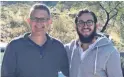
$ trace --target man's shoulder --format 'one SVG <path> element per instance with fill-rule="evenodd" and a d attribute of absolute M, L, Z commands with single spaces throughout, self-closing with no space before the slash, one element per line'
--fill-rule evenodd
<path fill-rule="evenodd" d="M 64 48 L 64 46 L 61 40 L 58 39 L 50 36 L 50 40 L 53 47 L 54 46 L 61 48 L 59 47 Z"/>
<path fill-rule="evenodd" d="M 77 42 L 76 40 L 72 40 L 72 41 L 64 45 L 65 47 L 66 48 L 70 49 L 75 47 Z"/>
<path fill-rule="evenodd" d="M 114 53 L 115 54 L 119 54 L 119 52 L 117 48 L 112 44 L 108 44 L 110 45 L 107 45 L 101 48 L 103 49 L 101 51 L 104 53 L 102 54 L 110 55 Z"/>
<path fill-rule="evenodd" d="M 62 43 L 62 41 L 56 38 L 52 37 L 51 38 L 53 43 L 63 44 Z"/>
<path fill-rule="evenodd" d="M 17 37 L 16 37 L 10 41 L 9 45 L 19 45 L 17 44 L 22 43 L 24 39 L 22 35 L 21 35 Z"/>
<path fill-rule="evenodd" d="M 72 40 L 71 42 L 65 44 L 65 46 L 77 45 L 76 44 L 76 40 Z"/>

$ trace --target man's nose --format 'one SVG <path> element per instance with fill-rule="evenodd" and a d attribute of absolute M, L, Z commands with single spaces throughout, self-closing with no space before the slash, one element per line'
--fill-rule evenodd
<path fill-rule="evenodd" d="M 39 26 L 44 24 L 44 23 L 38 20 L 36 23 L 38 26 L 39 24 Z"/>
<path fill-rule="evenodd" d="M 83 27 L 85 28 L 88 28 L 88 26 L 85 22 Z"/>
<path fill-rule="evenodd" d="M 41 23 L 40 19 L 37 19 L 36 21 L 37 23 Z"/>

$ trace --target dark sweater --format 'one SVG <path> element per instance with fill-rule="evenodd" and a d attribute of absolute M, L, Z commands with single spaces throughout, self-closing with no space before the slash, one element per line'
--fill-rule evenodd
<path fill-rule="evenodd" d="M 48 35 L 47 36 L 47 40 L 43 46 L 40 46 L 36 44 L 31 40 L 28 37 L 29 34 L 25 34 L 25 35 L 15 39 L 9 43 L 5 52 L 5 54 L 3 60 L 1 71 L 1 77 L 58 77 L 58 72 L 61 71 L 62 71 L 64 75 L 68 76 L 69 70 L 68 71 L 69 66 L 68 65 L 68 61 L 66 52 L 62 43 L 57 40 L 53 38 Z"/>

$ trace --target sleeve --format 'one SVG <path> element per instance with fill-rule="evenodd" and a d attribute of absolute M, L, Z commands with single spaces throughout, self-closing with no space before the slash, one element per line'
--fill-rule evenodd
<path fill-rule="evenodd" d="M 63 45 L 63 51 L 61 52 L 63 52 L 61 61 L 61 65 L 60 69 L 63 74 L 67 77 L 69 77 L 69 64 L 67 54 L 65 49 Z"/>
<path fill-rule="evenodd" d="M 13 50 L 15 49 L 13 49 L 11 44 L 9 44 L 6 49 L 4 55 L 1 68 L 1 77 L 16 77 L 16 55 L 14 51 Z"/>
<path fill-rule="evenodd" d="M 71 60 L 72 49 L 71 51 L 68 44 L 65 44 L 64 46 L 66 50 L 67 56 L 69 61 L 69 65 Z"/>
<path fill-rule="evenodd" d="M 112 52 L 107 62 L 107 74 L 108 76 L 106 77 L 124 77 L 122 76 L 122 72 L 121 65 L 120 56 L 119 52 L 115 50 L 115 51 Z"/>

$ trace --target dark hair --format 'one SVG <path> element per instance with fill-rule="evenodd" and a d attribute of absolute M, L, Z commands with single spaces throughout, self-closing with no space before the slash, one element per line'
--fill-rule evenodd
<path fill-rule="evenodd" d="M 34 4 L 30 10 L 30 12 L 29 16 L 31 17 L 32 11 L 36 10 L 37 9 L 43 10 L 47 11 L 47 12 L 50 17 L 50 11 L 48 7 L 49 6 L 47 6 L 44 4 Z"/>
<path fill-rule="evenodd" d="M 75 19 L 75 24 L 77 24 L 78 18 L 79 17 L 83 14 L 85 13 L 89 13 L 93 16 L 94 20 L 94 23 L 97 23 L 97 18 L 95 14 L 93 14 L 95 13 L 86 9 L 84 10 L 79 11 Z"/>

